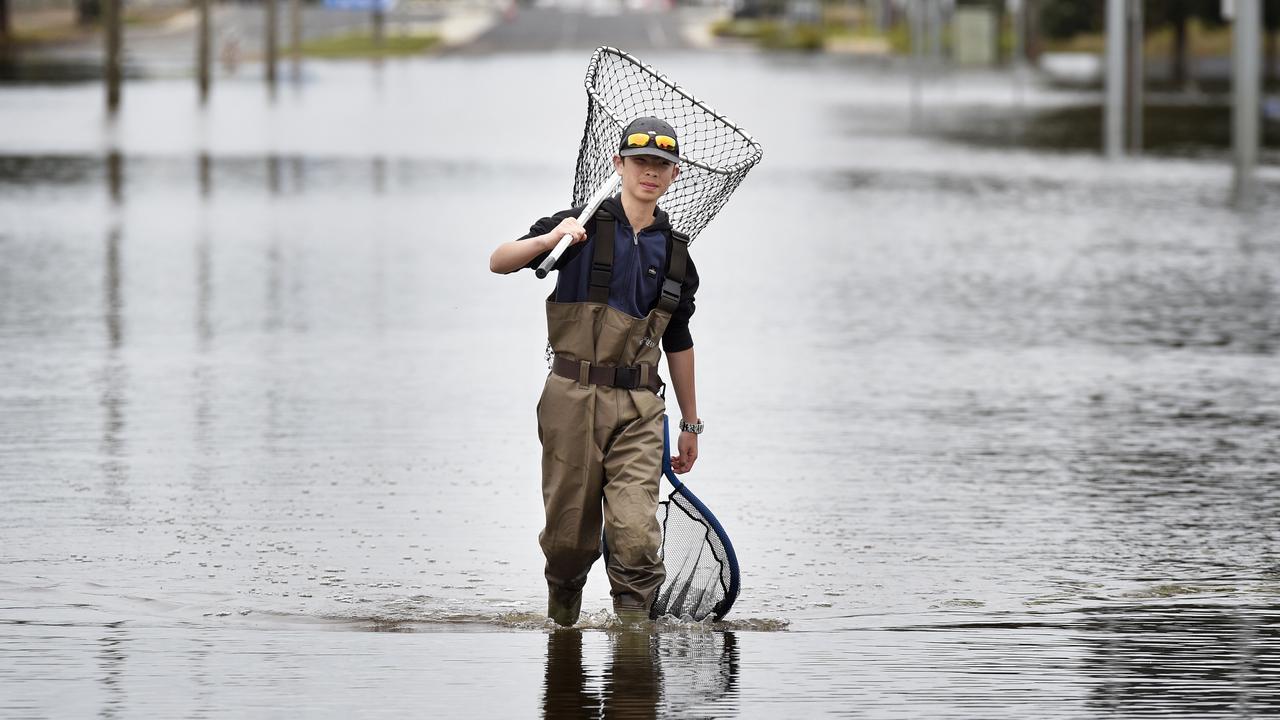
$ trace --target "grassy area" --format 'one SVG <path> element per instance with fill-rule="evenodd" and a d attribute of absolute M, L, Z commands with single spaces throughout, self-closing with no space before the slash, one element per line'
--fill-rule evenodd
<path fill-rule="evenodd" d="M 441 39 L 435 34 L 385 35 L 382 45 L 376 45 L 370 31 L 361 31 L 355 33 L 307 41 L 302 44 L 301 51 L 304 57 L 327 59 L 370 58 L 408 56 L 422 54 L 438 45 Z"/>
<path fill-rule="evenodd" d="M 100 21 L 82 25 L 77 22 L 73 10 L 40 13 L 35 21 L 28 23 L 21 17 L 14 17 L 9 40 L 14 46 L 52 44 L 86 41 L 101 37 L 104 28 Z M 142 8 L 126 10 L 122 25 L 132 28 L 159 27 L 190 9 L 183 7 L 164 7 L 160 8 Z"/>
<path fill-rule="evenodd" d="M 1188 23 L 1188 48 L 1193 57 L 1221 57 L 1230 55 L 1232 44 L 1232 31 L 1230 26 L 1208 27 L 1197 21 Z M 1105 48 L 1105 35 L 1101 33 L 1080 35 L 1064 40 L 1045 38 L 1044 45 L 1046 50 L 1052 52 L 1077 52 L 1101 54 Z M 1149 57 L 1167 57 L 1171 54 L 1174 41 L 1172 27 L 1163 27 L 1147 32 L 1144 44 L 1144 56 Z"/>
<path fill-rule="evenodd" d="M 886 36 L 877 32 L 852 28 L 845 24 L 822 23 L 796 23 L 773 19 L 725 19 L 712 24 L 711 31 L 714 35 L 722 38 L 752 41 L 767 49 L 811 51 L 821 50 L 831 41 L 849 40 L 885 40 L 891 51 L 897 53 L 905 52 L 909 44 L 906 27 L 895 28 Z"/>
<path fill-rule="evenodd" d="M 10 34 L 9 41 L 13 46 L 53 44 L 85 40 L 95 37 L 101 30 L 97 27 L 86 27 L 71 25 L 65 26 L 53 26 L 19 30 L 15 30 Z"/>
<path fill-rule="evenodd" d="M 870 29 L 859 15 L 848 15 L 843 5 L 825 5 L 823 12 L 823 23 L 802 24 L 772 18 L 750 19 L 724 19 L 712 24 L 711 31 L 717 37 L 755 42 L 764 48 L 791 50 L 820 50 L 832 41 L 851 40 L 873 40 L 886 42 L 891 53 L 905 54 L 910 51 L 909 27 L 904 23 L 898 23 L 886 34 Z M 1192 57 L 1225 57 L 1231 54 L 1232 35 L 1230 26 L 1210 27 L 1193 20 L 1188 26 L 1188 46 Z M 1105 36 L 1099 33 L 1079 35 L 1065 40 L 1043 38 L 1043 49 L 1049 52 L 1075 52 L 1101 54 L 1105 46 Z M 1171 26 L 1148 31 L 1144 44 L 1144 55 L 1151 58 L 1167 58 L 1172 54 L 1174 40 Z M 1007 57 L 1013 51 L 1014 39 L 1011 27 L 1006 22 L 1000 33 L 1001 56 Z M 944 51 L 951 43 L 950 31 L 943 31 Z"/>

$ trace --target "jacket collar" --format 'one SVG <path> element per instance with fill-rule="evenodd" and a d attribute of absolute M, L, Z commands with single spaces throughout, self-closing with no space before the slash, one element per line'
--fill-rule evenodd
<path fill-rule="evenodd" d="M 622 224 L 630 227 L 628 219 L 619 194 L 605 199 L 602 203 L 602 207 L 606 209 Z M 655 207 L 653 223 L 644 228 L 642 232 L 668 231 L 672 229 L 667 213 L 659 207 Z"/>

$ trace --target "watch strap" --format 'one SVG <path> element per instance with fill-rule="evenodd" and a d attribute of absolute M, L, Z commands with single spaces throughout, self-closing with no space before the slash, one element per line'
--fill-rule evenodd
<path fill-rule="evenodd" d="M 689 432 L 695 434 L 701 434 L 705 428 L 705 423 L 699 418 L 696 423 L 688 423 L 682 419 L 679 422 L 679 429 L 684 432 Z"/>

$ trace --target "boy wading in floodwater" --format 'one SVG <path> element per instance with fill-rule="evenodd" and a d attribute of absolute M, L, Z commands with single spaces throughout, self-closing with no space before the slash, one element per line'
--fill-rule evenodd
<path fill-rule="evenodd" d="M 574 625 L 580 613 L 582 591 L 589 569 L 600 554 L 602 526 L 608 551 L 607 566 L 615 614 L 626 623 L 646 619 L 665 574 L 659 554 L 661 537 L 656 515 L 663 448 L 664 385 L 658 374 L 659 342 L 667 354 L 670 376 L 682 416 L 673 471 L 686 473 L 695 463 L 702 424 L 697 415 L 693 344 L 689 328 L 699 278 L 688 255 L 688 239 L 674 230 L 657 202 L 679 174 L 679 147 L 674 130 L 663 120 L 644 116 L 629 123 L 612 163 L 621 180 L 621 195 L 606 199 L 585 229 L 576 219 L 581 207 L 538 220 L 523 238 L 501 244 L 491 256 L 491 271 L 502 274 L 539 266 L 564 234 L 572 235 L 572 243 L 557 264 L 557 286 L 546 303 L 549 340 L 554 358 L 537 410 L 542 453 L 542 484 L 546 523 L 540 537 L 549 591 L 548 615 L 561 625 Z"/>

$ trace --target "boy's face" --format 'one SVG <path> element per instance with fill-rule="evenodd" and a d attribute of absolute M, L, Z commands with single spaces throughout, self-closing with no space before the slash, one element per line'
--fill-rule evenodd
<path fill-rule="evenodd" d="M 666 191 L 679 174 L 679 166 L 664 159 L 648 155 L 636 155 L 623 158 L 617 155 L 613 158 L 616 171 L 622 179 L 623 190 L 633 195 L 636 199 L 646 202 L 656 202 Z"/>

